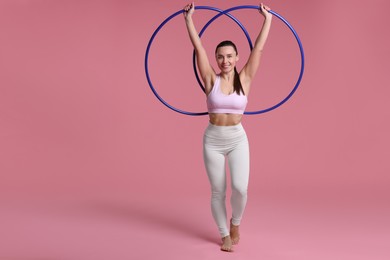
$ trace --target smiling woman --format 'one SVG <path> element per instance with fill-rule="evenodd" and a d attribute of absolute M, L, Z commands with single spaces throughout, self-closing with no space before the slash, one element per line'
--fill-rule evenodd
<path fill-rule="evenodd" d="M 271 25 L 272 15 L 269 8 L 261 4 L 258 9 L 264 18 L 264 22 L 246 63 L 239 73 L 236 68 L 236 64 L 239 60 L 238 52 L 234 43 L 230 41 L 224 41 L 216 46 L 215 56 L 220 73 L 216 72 L 210 64 L 206 51 L 202 44 L 192 19 L 196 6 L 192 3 L 185 6 L 183 14 L 190 39 L 196 53 L 198 68 L 204 85 L 209 115 L 209 124 L 204 133 L 203 146 L 204 163 L 212 190 L 211 202 L 212 214 L 218 227 L 222 242 L 221 250 L 231 252 L 233 244 L 238 244 L 240 238 L 239 229 L 247 201 L 247 192 L 249 177 L 249 143 L 244 129 L 241 122 L 247 103 L 247 99 L 252 81 L 258 69 L 264 46 L 267 39 Z M 225 201 L 226 193 L 225 158 L 228 159 L 231 176 L 232 188 L 232 195 L 231 199 L 232 215 L 230 222 L 230 231 L 227 225 L 227 217 Z"/>

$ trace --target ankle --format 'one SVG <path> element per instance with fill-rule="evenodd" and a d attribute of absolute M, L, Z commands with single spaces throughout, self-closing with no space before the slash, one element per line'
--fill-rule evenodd
<path fill-rule="evenodd" d="M 231 239 L 230 234 L 229 235 L 222 237 L 222 241 L 224 241 L 228 239 Z"/>
<path fill-rule="evenodd" d="M 234 225 L 232 219 L 230 219 L 230 227 L 237 227 L 237 228 L 241 225 L 239 224 L 236 225 L 235 223 Z"/>

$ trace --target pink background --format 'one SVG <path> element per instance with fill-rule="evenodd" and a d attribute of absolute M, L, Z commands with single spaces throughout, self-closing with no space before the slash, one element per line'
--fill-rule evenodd
<path fill-rule="evenodd" d="M 219 252 L 219 238 L 209 210 L 209 187 L 202 161 L 202 136 L 208 117 L 190 117 L 170 111 L 155 98 L 147 83 L 144 70 L 144 57 L 147 44 L 153 32 L 164 19 L 184 6 L 188 1 L 72 0 L 1 0 L 0 5 L 0 260 L 61 259 L 228 259 L 347 259 L 382 260 L 390 258 L 390 171 L 389 154 L 390 140 L 389 71 L 390 65 L 389 2 L 385 0 L 369 1 L 270 1 L 265 3 L 293 24 L 303 42 L 306 58 L 306 70 L 300 87 L 292 99 L 276 110 L 257 116 L 246 116 L 243 121 L 251 144 L 251 175 L 248 205 L 242 227 L 242 239 L 232 255 Z M 195 80 L 192 67 L 192 50 L 181 15 L 170 21 L 157 36 L 150 53 L 150 73 L 156 88 L 163 98 L 178 108 L 194 111 L 205 111 L 205 99 Z M 277 103 L 290 92 L 299 72 L 299 54 L 297 44 L 288 29 L 275 17 L 259 73 L 252 87 L 249 110 L 263 109 Z M 241 57 L 241 67 L 248 55 L 248 43 L 239 28 L 228 18 L 222 17 L 210 26 L 202 39 L 211 56 L 217 42 L 229 38 L 237 43 Z M 263 19 L 253 10 L 242 10 L 233 13 L 245 26 L 254 39 Z M 196 5 L 206 5 L 224 8 L 258 2 L 219 1 L 197 1 Z M 216 13 L 199 10 L 194 14 L 198 30 Z"/>

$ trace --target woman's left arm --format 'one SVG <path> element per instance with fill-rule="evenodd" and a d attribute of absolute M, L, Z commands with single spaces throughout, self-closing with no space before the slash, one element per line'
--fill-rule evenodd
<path fill-rule="evenodd" d="M 247 62 L 240 73 L 240 79 L 242 83 L 244 88 L 246 88 L 246 91 L 249 91 L 249 87 L 259 67 L 262 54 L 264 46 L 268 37 L 271 25 L 272 15 L 269 11 L 271 9 L 261 3 L 260 5 L 259 12 L 265 17 L 264 22 L 261 30 L 256 40 Z"/>

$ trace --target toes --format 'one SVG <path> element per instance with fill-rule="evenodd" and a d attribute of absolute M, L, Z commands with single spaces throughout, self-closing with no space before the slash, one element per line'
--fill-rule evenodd
<path fill-rule="evenodd" d="M 233 252 L 232 247 L 228 247 L 222 246 L 221 249 L 221 251 L 228 252 Z"/>

